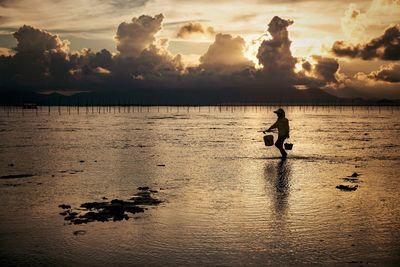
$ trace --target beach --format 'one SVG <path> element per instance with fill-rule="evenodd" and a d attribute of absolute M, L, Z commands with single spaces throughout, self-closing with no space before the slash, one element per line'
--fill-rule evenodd
<path fill-rule="evenodd" d="M 264 147 L 262 130 L 270 126 L 276 119 L 273 107 L 223 107 L 138 107 L 82 108 L 50 107 L 52 109 L 0 111 L 0 202 L 0 262 L 2 266 L 18 265 L 73 266 L 135 265 L 166 266 L 304 266 L 317 265 L 340 266 L 397 266 L 400 262 L 400 179 L 398 169 L 400 162 L 400 110 L 396 107 L 284 107 L 291 129 L 290 142 L 295 145 L 283 162 L 276 147 Z M 70 205 L 73 211 L 84 212 L 80 207 L 83 203 L 117 199 L 128 200 L 138 192 L 138 187 L 149 187 L 161 204 L 144 207 L 144 212 L 128 214 L 129 219 L 73 224 L 61 215 L 61 204 Z M 354 191 L 339 190 L 338 185 L 354 187 Z"/>

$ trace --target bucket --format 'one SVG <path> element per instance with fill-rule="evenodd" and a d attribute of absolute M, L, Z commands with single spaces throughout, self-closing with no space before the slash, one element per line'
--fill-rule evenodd
<path fill-rule="evenodd" d="M 265 135 L 263 138 L 265 146 L 272 146 L 274 143 L 274 139 L 273 135 Z"/>
<path fill-rule="evenodd" d="M 284 146 L 285 150 L 292 150 L 293 146 L 293 144 L 291 143 L 285 143 Z"/>

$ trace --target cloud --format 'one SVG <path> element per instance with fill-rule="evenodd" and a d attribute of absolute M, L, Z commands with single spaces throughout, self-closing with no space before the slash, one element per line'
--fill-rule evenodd
<path fill-rule="evenodd" d="M 33 87 L 45 84 L 58 85 L 62 84 L 67 85 L 69 77 L 69 71 L 71 67 L 71 63 L 68 58 L 69 50 L 69 42 L 65 40 L 61 40 L 58 36 L 45 31 L 34 28 L 30 26 L 24 25 L 17 30 L 13 35 L 17 41 L 17 45 L 15 49 L 15 55 L 7 59 L 9 78 L 4 81 L 5 85 L 12 84 L 18 84 L 24 87 Z"/>
<path fill-rule="evenodd" d="M 122 57 L 137 57 L 145 48 L 150 46 L 155 40 L 154 36 L 161 28 L 161 24 L 163 20 L 164 16 L 160 14 L 153 17 L 145 15 L 143 15 L 138 18 L 134 17 L 131 23 L 123 22 L 118 26 L 117 33 L 115 38 L 117 42 L 117 49 Z"/>
<path fill-rule="evenodd" d="M 173 56 L 166 50 L 151 44 L 150 46 L 144 50 L 135 58 L 114 57 L 114 63 L 113 74 L 118 81 L 116 82 L 126 82 L 128 86 L 133 82 L 138 80 L 134 77 L 143 77 L 139 80 L 147 82 L 147 84 L 141 82 L 140 86 L 145 87 L 152 87 L 155 83 L 160 82 L 162 83 L 168 81 L 170 82 L 160 85 L 163 87 L 173 86 L 171 85 L 175 83 L 171 81 L 171 77 L 177 78 L 184 70 L 184 66 L 180 55 Z"/>
<path fill-rule="evenodd" d="M 300 71 L 295 74 L 295 82 L 303 87 L 310 88 L 325 88 L 326 86 L 333 87 L 339 87 L 341 82 L 339 70 L 339 64 L 337 60 L 333 58 L 320 56 L 318 55 L 312 55 L 309 60 L 303 59 L 299 60 L 300 67 L 301 67 Z"/>
<path fill-rule="evenodd" d="M 69 41 L 62 41 L 57 35 L 53 35 L 47 32 L 42 30 L 36 29 L 30 26 L 25 25 L 20 28 L 13 35 L 17 42 L 17 46 L 15 49 L 17 53 L 43 53 L 47 51 L 54 52 L 67 53 L 69 50 Z"/>
<path fill-rule="evenodd" d="M 273 73 L 279 73 L 288 76 L 292 76 L 296 60 L 292 55 L 290 50 L 291 42 L 289 39 L 288 31 L 287 28 L 294 23 L 290 20 L 281 19 L 280 17 L 275 16 L 268 25 L 268 31 L 273 39 L 268 40 L 264 40 L 261 44 L 258 50 L 257 57 L 260 64 L 262 64 L 264 72 Z"/>
<path fill-rule="evenodd" d="M 149 0 L 112 0 L 110 1 L 108 0 L 104 2 L 111 4 L 109 5 L 111 5 L 116 8 L 121 9 L 135 8 L 145 6 L 148 1 L 149 3 Z"/>
<path fill-rule="evenodd" d="M 370 98 L 374 97 L 399 99 L 400 93 L 400 63 L 391 63 L 387 65 L 383 65 L 377 70 L 369 72 L 371 73 L 359 72 L 350 78 L 343 75 L 337 85 L 327 89 L 328 92 L 341 97 L 364 97 Z"/>
<path fill-rule="evenodd" d="M 306 61 L 305 60 L 302 64 L 302 69 L 306 71 L 307 72 L 311 72 L 312 68 L 312 66 L 310 62 Z"/>
<path fill-rule="evenodd" d="M 246 45 L 244 40 L 241 36 L 234 37 L 229 34 L 222 34 L 220 33 L 216 35 L 214 43 L 210 45 L 207 51 L 204 55 L 200 57 L 200 64 L 199 68 L 204 69 L 210 71 L 227 72 L 231 72 L 240 71 L 244 69 L 254 67 L 254 63 L 252 62 L 244 56 L 245 45 Z"/>
<path fill-rule="evenodd" d="M 360 44 L 352 45 L 347 43 L 343 41 L 336 41 L 332 47 L 332 51 L 335 55 L 340 57 L 361 58 L 365 60 L 379 59 L 384 60 L 400 60 L 400 25 L 398 24 L 386 29 L 384 33 L 379 37 L 372 39 L 368 43 L 364 44 Z"/>
<path fill-rule="evenodd" d="M 10 20 L 10 17 L 4 16 L 0 16 L 0 24 L 2 24 Z"/>
<path fill-rule="evenodd" d="M 72 66 L 76 69 L 81 68 L 84 66 L 86 66 L 91 69 L 101 68 L 103 69 L 110 70 L 113 68 L 114 64 L 114 60 L 112 55 L 108 50 L 104 49 L 96 53 L 93 52 L 89 49 L 83 49 L 82 51 L 73 53 L 69 55 L 69 62 L 70 60 Z"/>
<path fill-rule="evenodd" d="M 130 23 L 121 23 L 117 30 L 115 39 L 118 52 L 113 54 L 105 49 L 95 52 L 89 49 L 78 51 L 71 51 L 68 40 L 61 40 L 57 35 L 26 25 L 18 29 L 13 35 L 17 42 L 14 53 L 0 56 L 0 86 L 1 90 L 9 89 L 34 91 L 49 90 L 100 91 L 108 92 L 119 90 L 151 95 L 151 89 L 160 91 L 179 90 L 183 92 L 195 91 L 202 95 L 201 90 L 207 91 L 206 95 L 217 101 L 219 97 L 215 90 L 226 96 L 233 96 L 226 101 L 239 101 L 244 95 L 254 102 L 273 99 L 278 100 L 286 95 L 300 95 L 294 86 L 300 85 L 306 88 L 326 88 L 359 87 L 365 84 L 366 88 L 372 88 L 371 84 L 380 85 L 397 83 L 399 68 L 396 64 L 383 67 L 378 71 L 351 78 L 341 76 L 338 61 L 333 58 L 315 55 L 307 59 L 296 58 L 292 54 L 288 28 L 294 21 L 274 17 L 268 25 L 269 38 L 262 41 L 258 49 L 257 57 L 261 67 L 257 70 L 254 63 L 244 56 L 248 45 L 242 36 L 219 33 L 200 58 L 199 65 L 185 66 L 180 55 L 175 55 L 168 51 L 168 40 L 158 36 L 164 16 L 160 14 L 155 16 L 135 16 Z"/>
<path fill-rule="evenodd" d="M 231 20 L 235 22 L 243 22 L 243 21 L 247 22 L 254 19 L 258 17 L 259 14 L 255 13 L 246 13 L 248 14 L 243 14 L 234 16 Z"/>
<path fill-rule="evenodd" d="M 364 14 L 358 9 L 354 3 L 353 3 L 351 4 L 350 4 L 348 9 L 346 10 L 345 15 L 341 20 L 341 26 L 343 31 L 348 39 L 353 40 L 358 40 L 364 38 L 365 34 L 366 25 L 368 20 L 366 14 Z"/>
<path fill-rule="evenodd" d="M 368 76 L 368 78 L 373 79 L 377 81 L 383 81 L 391 83 L 400 83 L 400 64 L 396 63 L 397 64 L 390 64 L 385 66 L 381 66 L 381 68 L 377 71 L 371 72 Z"/>
<path fill-rule="evenodd" d="M 326 83 L 336 83 L 337 81 L 336 76 L 335 76 L 337 72 L 339 69 L 339 64 L 337 60 L 333 58 L 324 57 L 320 56 L 313 56 L 313 59 L 317 61 L 317 62 L 314 68 L 314 71 L 318 78 L 322 80 Z"/>
<path fill-rule="evenodd" d="M 370 75 L 360 72 L 353 77 L 347 78 L 344 82 L 343 88 L 332 92 L 342 96 L 349 97 L 371 97 L 390 98 L 399 99 L 399 84 L 378 80 L 377 80 Z"/>
<path fill-rule="evenodd" d="M 346 10 L 343 18 L 341 18 L 341 22 L 342 30 L 348 41 L 355 42 L 365 42 L 368 40 L 368 36 L 376 35 L 386 27 L 394 22 L 398 23 L 398 19 L 400 12 L 400 2 L 397 0 L 372 0 L 367 3 L 361 3 L 362 8 L 358 8 L 356 3 L 352 2 Z"/>
<path fill-rule="evenodd" d="M 185 39 L 188 38 L 193 35 L 206 35 L 211 36 L 215 35 L 215 32 L 212 26 L 206 27 L 201 24 L 202 23 L 194 22 L 190 22 L 180 27 L 177 32 L 176 37 Z"/>
<path fill-rule="evenodd" d="M 16 0 L 12 1 L 14 0 L 0 0 L 0 7 L 8 8 L 8 7 L 12 6 L 13 2 L 16 2 Z"/>

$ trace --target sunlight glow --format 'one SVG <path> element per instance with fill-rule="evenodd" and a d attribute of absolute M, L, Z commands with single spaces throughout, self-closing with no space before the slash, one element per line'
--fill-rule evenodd
<path fill-rule="evenodd" d="M 259 62 L 257 58 L 257 56 L 258 50 L 262 41 L 266 39 L 266 35 L 256 36 L 253 35 L 246 38 L 244 38 L 246 42 L 246 49 L 244 52 L 244 56 L 253 62 L 254 62 L 256 70 L 262 68 L 262 66 Z"/>

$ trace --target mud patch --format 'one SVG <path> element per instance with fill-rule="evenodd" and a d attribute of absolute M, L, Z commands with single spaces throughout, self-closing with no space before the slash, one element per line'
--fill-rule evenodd
<path fill-rule="evenodd" d="M 343 191 L 353 191 L 357 190 L 358 186 L 359 185 L 352 186 L 348 185 L 344 185 L 340 184 L 342 185 L 337 185 L 336 188 Z"/>
<path fill-rule="evenodd" d="M 147 210 L 146 206 L 154 206 L 159 205 L 162 201 L 153 197 L 154 194 L 159 192 L 156 190 L 152 190 L 148 187 L 139 187 L 137 193 L 127 201 L 118 199 L 102 202 L 89 202 L 81 204 L 79 208 L 75 209 L 65 203 L 58 206 L 65 211 L 59 213 L 64 216 L 64 220 L 68 221 L 72 224 L 85 224 L 97 221 L 101 222 L 114 221 L 128 220 L 132 214 L 141 213 L 145 212 Z"/>
<path fill-rule="evenodd" d="M 15 174 L 13 175 L 8 175 L 0 176 L 0 179 L 10 179 L 23 178 L 27 178 L 35 176 L 34 174 Z"/>
<path fill-rule="evenodd" d="M 359 180 L 359 176 L 361 176 L 361 174 L 356 172 L 352 172 L 354 173 L 344 178 L 341 179 L 344 181 L 353 184 L 357 184 L 362 181 Z M 357 190 L 358 186 L 359 185 L 353 185 L 339 184 L 341 185 L 337 185 L 336 188 L 343 191 L 353 191 Z"/>

